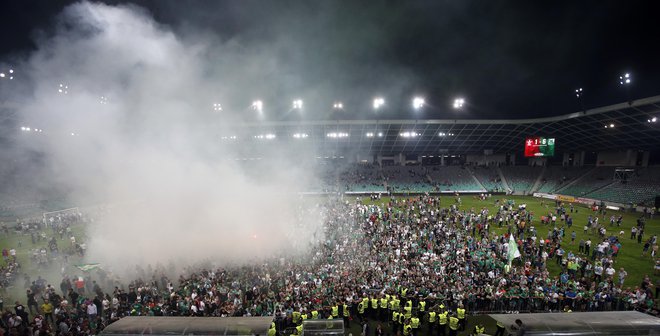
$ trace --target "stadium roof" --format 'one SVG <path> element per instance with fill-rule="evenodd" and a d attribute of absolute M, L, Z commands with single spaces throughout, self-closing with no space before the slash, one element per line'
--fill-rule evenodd
<path fill-rule="evenodd" d="M 246 134 L 271 135 L 272 144 L 287 142 L 309 141 L 324 153 L 334 152 L 339 153 L 350 151 L 385 154 L 408 153 L 424 154 L 445 153 L 459 154 L 482 153 L 486 150 L 491 150 L 495 153 L 512 153 L 523 151 L 524 138 L 536 136 L 556 138 L 556 152 L 614 150 L 654 150 L 660 147 L 660 95 L 637 100 L 554 117 L 529 119 L 459 120 L 455 119 L 407 120 L 344 120 L 268 122 L 241 124 L 240 128 L 248 128 Z"/>

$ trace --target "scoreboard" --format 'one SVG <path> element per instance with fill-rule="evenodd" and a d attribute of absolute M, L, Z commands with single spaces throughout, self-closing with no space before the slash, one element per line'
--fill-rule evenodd
<path fill-rule="evenodd" d="M 555 144 L 555 139 L 553 138 L 535 137 L 525 139 L 525 157 L 547 157 L 554 156 Z"/>

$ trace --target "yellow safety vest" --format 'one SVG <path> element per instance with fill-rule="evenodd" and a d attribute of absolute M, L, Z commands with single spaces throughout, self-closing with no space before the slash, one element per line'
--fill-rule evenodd
<path fill-rule="evenodd" d="M 338 317 L 339 310 L 338 306 L 334 305 L 336 306 L 332 306 L 332 317 L 334 318 Z"/>
<path fill-rule="evenodd" d="M 457 308 L 457 315 L 458 319 L 463 319 L 465 318 L 465 314 L 466 310 L 462 308 Z"/>
<path fill-rule="evenodd" d="M 383 298 L 381 298 L 380 301 L 380 308 L 382 309 L 386 309 L 388 305 L 388 303 L 387 299 Z"/>
<path fill-rule="evenodd" d="M 298 324 L 300 320 L 301 314 L 300 312 L 294 311 L 292 314 L 292 319 L 293 323 Z"/>
<path fill-rule="evenodd" d="M 410 324 L 406 324 L 404 327 L 404 335 L 410 335 L 412 327 Z"/>
<path fill-rule="evenodd" d="M 477 335 L 480 334 L 484 334 L 485 330 L 485 327 L 475 326 L 475 332 Z"/>
<path fill-rule="evenodd" d="M 496 324 L 498 328 L 504 329 L 505 327 L 505 326 L 502 322 L 498 321 L 497 322 Z"/>
<path fill-rule="evenodd" d="M 350 312 L 347 305 L 344 304 L 343 307 L 343 315 L 344 317 L 348 317 L 350 316 Z"/>
<path fill-rule="evenodd" d="M 318 319 L 318 311 L 314 310 L 311 312 L 312 318 L 313 319 Z"/>
<path fill-rule="evenodd" d="M 303 326 L 301 325 L 297 326 L 296 327 L 297 332 L 298 330 L 298 335 L 302 335 Z"/>
<path fill-rule="evenodd" d="M 269 328 L 268 331 L 268 336 L 275 336 L 276 334 L 276 329 L 274 328 Z"/>
<path fill-rule="evenodd" d="M 360 314 L 364 314 L 365 306 L 363 302 L 360 302 L 358 305 L 358 311 Z"/>
<path fill-rule="evenodd" d="M 431 311 L 430 313 L 429 311 L 429 323 L 434 323 L 436 320 L 436 312 Z"/>
<path fill-rule="evenodd" d="M 419 318 L 415 317 L 414 316 L 411 320 L 411 324 L 413 329 L 415 329 L 419 328 Z"/>
<path fill-rule="evenodd" d="M 419 304 L 419 310 L 420 312 L 424 312 L 425 310 L 426 302 L 424 301 L 420 301 Z"/>
<path fill-rule="evenodd" d="M 398 310 L 400 306 L 400 300 L 396 298 L 395 298 L 393 302 L 394 302 L 393 305 L 393 309 Z"/>
<path fill-rule="evenodd" d="M 405 320 L 405 315 L 401 313 L 399 315 L 399 324 L 403 324 Z"/>
<path fill-rule="evenodd" d="M 372 299 L 371 300 L 371 308 L 374 309 L 378 308 L 378 299 L 374 298 Z"/>
<path fill-rule="evenodd" d="M 442 313 L 438 314 L 439 322 L 440 325 L 445 325 L 447 324 L 447 320 L 448 316 L 447 312 Z"/>
<path fill-rule="evenodd" d="M 405 297 L 407 293 L 407 288 L 406 290 L 405 288 L 401 290 L 401 295 Z"/>
<path fill-rule="evenodd" d="M 450 317 L 449 319 L 450 329 L 455 330 L 459 329 L 458 328 L 458 325 L 459 319 L 455 317 Z"/>
<path fill-rule="evenodd" d="M 404 314 L 406 318 L 410 318 L 411 317 L 411 313 L 412 309 L 411 307 L 405 307 L 404 310 Z"/>
<path fill-rule="evenodd" d="M 392 321 L 397 322 L 398 322 L 399 313 L 395 311 L 392 314 Z"/>
<path fill-rule="evenodd" d="M 327 320 L 329 322 L 326 322 L 326 327 L 329 328 L 327 329 L 332 328 L 333 324 L 332 319 L 334 318 L 331 316 L 329 316 Z"/>
<path fill-rule="evenodd" d="M 301 318 L 303 321 L 307 319 L 308 319 L 308 315 L 307 314 L 303 314 L 302 313 Z"/>

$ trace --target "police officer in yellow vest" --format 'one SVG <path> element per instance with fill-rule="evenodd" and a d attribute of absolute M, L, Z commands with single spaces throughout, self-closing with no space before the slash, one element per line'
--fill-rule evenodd
<path fill-rule="evenodd" d="M 464 309 L 462 304 L 459 304 L 456 313 L 459 320 L 459 324 L 460 330 L 464 331 L 466 327 L 466 310 Z"/>
<path fill-rule="evenodd" d="M 426 313 L 426 302 L 423 300 L 421 298 L 418 304 L 418 316 L 421 317 L 425 315 Z"/>
<path fill-rule="evenodd" d="M 438 323 L 439 327 L 438 331 L 438 335 L 445 336 L 446 336 L 446 329 L 448 321 L 448 312 L 444 311 L 440 312 L 442 313 L 438 313 Z"/>
<path fill-rule="evenodd" d="M 328 329 L 332 328 L 333 324 L 333 318 L 331 314 L 327 319 L 326 325 L 327 329 Z"/>
<path fill-rule="evenodd" d="M 384 297 L 381 297 L 379 301 L 380 305 L 379 310 L 379 320 L 384 321 L 386 321 L 388 316 L 389 316 L 388 311 L 388 299 Z"/>
<path fill-rule="evenodd" d="M 398 332 L 402 332 L 405 320 L 405 315 L 402 309 L 399 314 L 399 327 L 402 328 L 397 331 Z"/>
<path fill-rule="evenodd" d="M 292 322 L 296 325 L 300 324 L 301 322 L 301 313 L 298 311 L 293 311 L 292 316 Z"/>
<path fill-rule="evenodd" d="M 297 335 L 302 335 L 303 327 L 302 325 L 298 325 L 297 327 L 296 325 Z"/>
<path fill-rule="evenodd" d="M 318 314 L 319 315 L 318 311 L 316 310 L 312 310 L 311 313 L 312 319 L 317 319 L 319 318 Z"/>
<path fill-rule="evenodd" d="M 410 320 L 406 320 L 406 322 L 403 328 L 403 335 L 406 336 L 410 336 L 411 334 L 412 329 L 412 325 L 410 324 Z"/>
<path fill-rule="evenodd" d="M 452 336 L 457 336 L 459 327 L 459 320 L 453 313 L 449 318 L 449 335 Z"/>
<path fill-rule="evenodd" d="M 336 304 L 331 307 L 331 314 L 333 318 L 338 318 L 339 316 L 339 308 L 337 304 Z"/>
<path fill-rule="evenodd" d="M 361 321 L 365 320 L 364 319 L 365 308 L 364 301 L 362 301 L 358 303 L 358 316 L 360 320 Z"/>
<path fill-rule="evenodd" d="M 418 317 L 413 317 L 410 319 L 410 323 L 412 327 L 412 330 L 413 336 L 417 336 L 420 325 L 420 321 Z"/>
<path fill-rule="evenodd" d="M 371 298 L 370 303 L 370 315 L 373 319 L 377 319 L 378 317 L 378 300 L 375 296 Z"/>
<path fill-rule="evenodd" d="M 346 328 L 350 328 L 350 314 L 349 307 L 345 304 L 343 304 L 342 307 L 343 313 L 342 311 L 344 323 Z"/>
<path fill-rule="evenodd" d="M 474 326 L 474 335 L 480 335 L 485 333 L 485 327 L 482 326 L 484 325 L 478 324 Z"/>
<path fill-rule="evenodd" d="M 497 322 L 496 328 L 497 326 L 496 333 L 495 332 L 494 336 L 504 336 L 505 334 L 505 326 L 502 322 L 498 321 Z"/>
<path fill-rule="evenodd" d="M 398 332 L 399 328 L 399 322 L 398 324 L 400 312 L 394 311 L 392 313 L 392 320 L 391 318 L 392 325 L 392 329 L 395 334 Z"/>
<path fill-rule="evenodd" d="M 435 336 L 434 333 L 435 326 L 437 318 L 437 313 L 434 311 L 432 310 L 428 312 L 428 323 L 429 321 L 428 328 L 428 335 L 433 336 Z"/>
<path fill-rule="evenodd" d="M 268 330 L 268 336 L 276 336 L 277 330 L 276 332 L 276 327 L 275 322 L 271 322 L 271 325 L 269 329 Z"/>

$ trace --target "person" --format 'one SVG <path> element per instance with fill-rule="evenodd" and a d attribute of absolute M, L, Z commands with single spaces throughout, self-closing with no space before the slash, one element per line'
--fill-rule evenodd
<path fill-rule="evenodd" d="M 450 327 L 449 335 L 452 336 L 457 336 L 459 327 L 459 319 L 457 318 L 456 317 L 454 313 L 452 313 L 449 318 L 449 329 Z"/>
<path fill-rule="evenodd" d="M 480 335 L 485 333 L 485 329 L 483 325 L 479 323 L 475 325 L 473 333 L 475 335 Z"/>
<path fill-rule="evenodd" d="M 461 331 L 464 331 L 466 327 L 466 311 L 464 308 L 463 304 L 459 304 L 456 314 L 459 321 L 459 326 Z"/>
<path fill-rule="evenodd" d="M 496 334 L 495 332 L 494 336 L 505 336 L 505 326 L 501 321 L 497 321 L 496 328 Z"/>
<path fill-rule="evenodd" d="M 516 336 L 524 336 L 526 332 L 526 327 L 522 321 L 523 320 L 517 319 L 516 319 L 514 324 L 511 325 L 511 330 L 516 331 Z"/>
<path fill-rule="evenodd" d="M 438 325 L 439 323 L 438 330 L 438 335 L 441 336 L 446 336 L 446 329 L 448 321 L 448 313 L 447 311 L 443 311 L 440 313 L 438 313 Z"/>

